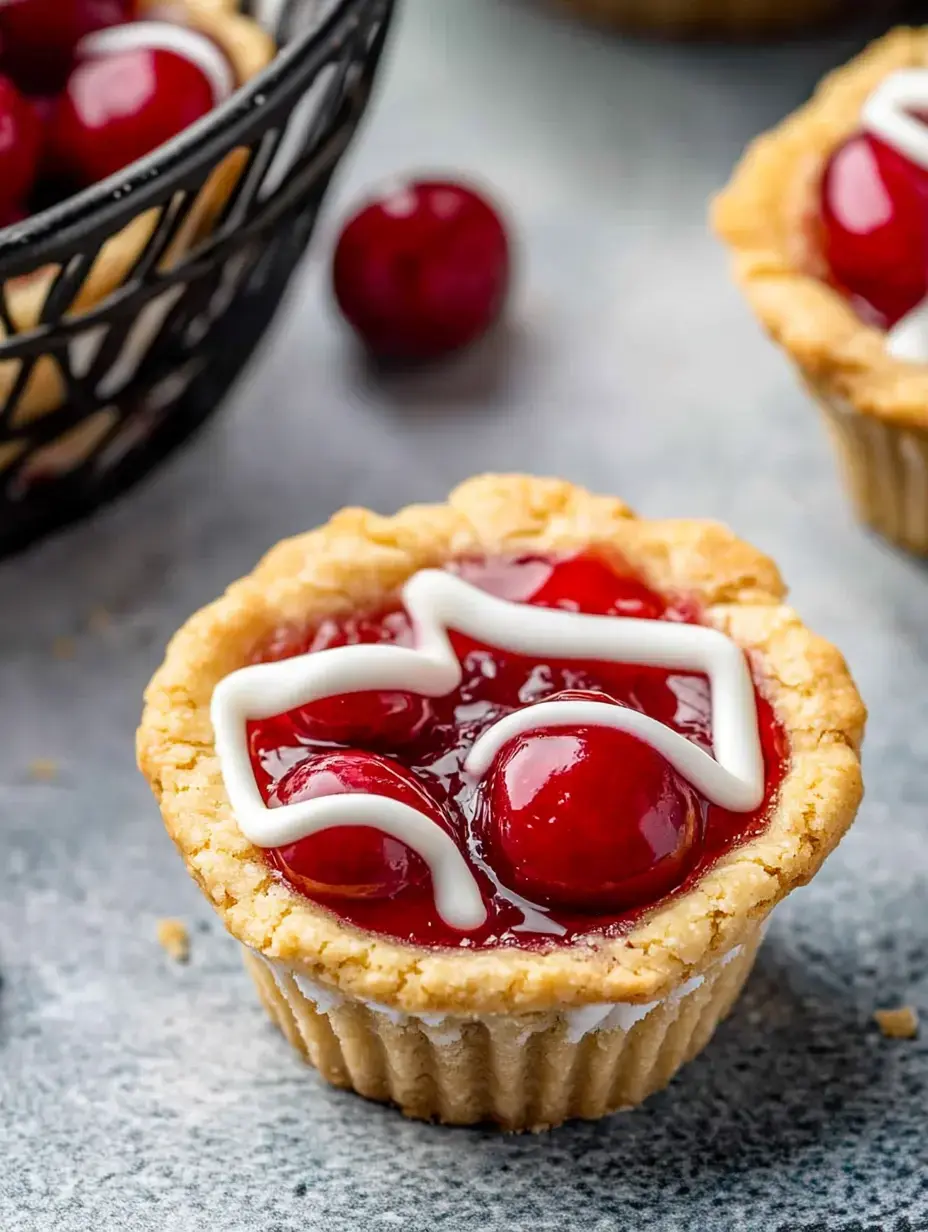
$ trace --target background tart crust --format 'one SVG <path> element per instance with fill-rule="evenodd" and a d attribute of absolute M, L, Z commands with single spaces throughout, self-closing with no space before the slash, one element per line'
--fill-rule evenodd
<path fill-rule="evenodd" d="M 191 871 L 233 935 L 247 945 L 347 994 L 408 1012 L 488 1013 L 532 1011 L 611 1001 L 649 1001 L 661 996 L 754 933 L 757 923 L 793 888 L 809 880 L 852 822 L 862 793 L 858 754 L 866 712 L 840 653 L 805 627 L 783 602 L 784 587 L 774 563 L 716 523 L 689 520 L 639 520 L 618 500 L 595 496 L 566 482 L 517 476 L 484 476 L 459 486 L 445 505 L 409 507 L 389 518 L 361 509 L 344 509 L 322 528 L 282 542 L 218 600 L 192 617 L 176 635 L 148 689 L 138 740 L 139 763 L 161 805 L 166 826 Z M 513 948 L 474 952 L 426 950 L 388 940 L 345 924 L 273 878 L 261 854 L 239 831 L 230 809 L 213 744 L 209 707 L 213 687 L 282 624 L 303 624 L 382 605 L 413 572 L 463 554 L 582 548 L 594 544 L 618 550 L 658 591 L 687 591 L 703 603 L 708 621 L 745 647 L 791 741 L 792 761 L 766 833 L 725 856 L 694 889 L 653 911 L 623 938 L 538 952 Z"/>
<path fill-rule="evenodd" d="M 910 427 L 928 427 L 928 365 L 898 361 L 885 352 L 885 333 L 864 323 L 844 297 L 825 282 L 810 243 L 809 220 L 818 207 L 818 183 L 823 165 L 837 145 L 859 127 L 860 107 L 885 76 L 899 68 L 928 65 L 928 28 L 897 28 L 823 80 L 810 102 L 750 144 L 726 189 L 714 201 L 711 220 L 719 236 L 734 250 L 734 274 L 767 331 L 787 350 L 819 394 L 863 414 Z"/>

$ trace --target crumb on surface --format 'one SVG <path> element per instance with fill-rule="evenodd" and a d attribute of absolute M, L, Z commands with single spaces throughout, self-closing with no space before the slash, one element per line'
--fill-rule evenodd
<path fill-rule="evenodd" d="M 105 608 L 101 606 L 97 606 L 90 611 L 87 617 L 87 629 L 92 633 L 98 633 L 103 631 L 111 625 L 112 621 L 112 617 L 109 611 Z"/>
<path fill-rule="evenodd" d="M 69 660 L 74 658 L 76 653 L 76 647 L 75 638 L 68 636 L 60 636 L 55 638 L 52 644 L 52 652 L 55 658 L 59 660 Z"/>
<path fill-rule="evenodd" d="M 30 776 L 36 781 L 50 782 L 56 779 L 58 772 L 58 765 L 53 759 L 47 758 L 38 758 L 31 761 L 28 768 Z"/>
<path fill-rule="evenodd" d="M 904 1039 L 915 1039 L 918 1033 L 919 1024 L 917 1011 L 911 1005 L 890 1009 L 875 1010 L 874 1017 L 883 1036 L 887 1038 Z"/>
<path fill-rule="evenodd" d="M 177 962 L 185 962 L 189 959 L 190 947 L 190 937 L 186 927 L 182 921 L 172 918 L 162 918 L 157 923 L 157 938 L 159 943 L 169 956 Z"/>

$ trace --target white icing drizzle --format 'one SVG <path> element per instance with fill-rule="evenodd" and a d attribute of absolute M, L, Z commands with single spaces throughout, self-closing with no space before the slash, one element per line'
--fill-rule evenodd
<path fill-rule="evenodd" d="M 638 711 L 606 702 L 576 700 L 540 702 L 510 714 L 497 722 L 475 742 L 465 761 L 465 769 L 476 777 L 482 776 L 505 745 L 517 736 L 542 729 L 584 726 L 607 727 L 632 734 L 656 750 L 705 797 L 720 807 L 734 811 L 751 811 L 761 803 L 763 796 L 763 778 L 757 781 L 750 766 L 737 763 L 740 750 L 735 749 L 731 763 L 736 769 L 728 769 L 722 762 L 722 753 L 717 761 L 697 746 L 663 724 Z"/>
<path fill-rule="evenodd" d="M 385 1017 L 396 1026 L 418 1025 L 424 1028 L 435 1043 L 444 1044 L 459 1041 L 464 1026 L 475 1019 L 457 1015 L 400 1011 L 376 1001 L 360 998 L 347 998 L 336 989 L 256 953 L 257 957 L 267 966 L 282 994 L 289 1001 L 288 981 L 292 980 L 298 991 L 320 1015 L 328 1015 L 348 1002 L 361 1004 L 370 1011 Z M 624 1002 L 598 1003 L 559 1010 L 565 1024 L 565 1041 L 575 1044 L 591 1033 L 619 1030 L 626 1033 L 660 1007 L 676 1008 L 687 997 L 703 985 L 707 975 L 723 968 L 743 953 L 743 945 L 737 945 L 716 960 L 706 973 L 693 976 L 662 998 L 643 1003 Z M 546 1030 L 549 1024 L 541 1017 L 536 1024 L 529 1020 L 521 1039 L 521 1044 L 537 1030 Z"/>
<path fill-rule="evenodd" d="M 864 130 L 897 151 L 919 167 L 928 171 L 928 126 L 914 115 L 913 110 L 928 109 L 928 71 L 919 67 L 896 70 L 886 77 L 864 103 L 861 114 L 861 123 Z M 919 363 L 928 362 L 928 297 L 897 323 L 887 334 L 886 348 L 889 354 L 900 360 Z"/>
<path fill-rule="evenodd" d="M 215 106 L 224 101 L 233 93 L 236 86 L 235 76 L 228 58 L 209 37 L 195 29 L 168 21 L 149 20 L 134 22 L 102 29 L 86 36 L 78 43 L 77 54 L 82 57 L 102 56 L 141 49 L 164 50 L 181 56 L 198 67 L 210 83 Z"/>
<path fill-rule="evenodd" d="M 436 698 L 453 691 L 462 680 L 462 669 L 447 633 L 450 629 L 509 653 L 640 665 L 706 673 L 712 690 L 714 760 L 678 733 L 637 712 L 606 703 L 541 703 L 503 719 L 474 744 L 464 768 L 476 776 L 483 775 L 501 746 L 519 731 L 578 722 L 621 727 L 656 748 L 711 801 L 734 811 L 753 811 L 763 800 L 764 772 L 753 685 L 743 652 L 726 635 L 700 625 L 591 615 L 536 607 L 496 598 L 443 570 L 423 570 L 403 587 L 402 600 L 414 626 L 416 649 L 387 645 L 353 645 L 242 668 L 222 680 L 214 690 L 211 711 L 216 750 L 229 799 L 240 830 L 258 847 L 276 847 L 340 825 L 373 826 L 401 840 L 420 855 L 430 868 L 437 912 L 450 925 L 462 931 L 481 926 L 487 915 L 475 878 L 454 841 L 429 816 L 401 802 L 373 794 L 342 794 L 271 808 L 265 805 L 253 773 L 246 738 L 246 725 L 332 696 L 376 690 L 399 690 Z"/>

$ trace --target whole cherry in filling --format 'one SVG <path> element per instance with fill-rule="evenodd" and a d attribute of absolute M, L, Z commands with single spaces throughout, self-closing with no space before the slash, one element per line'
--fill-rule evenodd
<path fill-rule="evenodd" d="M 272 858 L 298 888 L 312 895 L 348 897 L 388 898 L 426 877 L 427 871 L 423 861 L 402 842 L 378 830 L 363 826 L 325 830 L 273 851 Z M 363 751 L 349 750 L 320 754 L 298 764 L 283 777 L 275 788 L 269 803 L 280 806 L 346 793 L 374 794 L 398 800 L 428 814 L 438 825 L 446 825 L 442 810 L 408 770 L 384 758 Z"/>
<path fill-rule="evenodd" d="M 659 900 L 681 883 L 694 860 L 701 839 L 702 813 L 698 797 L 657 751 L 630 734 L 606 727 L 550 729 L 523 735 L 504 748 L 491 772 L 485 821 L 491 864 L 507 884 L 540 903 L 589 910 L 619 910 Z M 549 699 L 553 701 L 584 697 L 604 701 L 603 695 L 566 692 Z"/>
<path fill-rule="evenodd" d="M 863 316 L 882 328 L 891 328 L 928 295 L 928 172 L 875 136 L 862 132 L 852 135 L 833 152 L 824 170 L 821 192 L 821 225 L 823 254 L 836 284 L 854 299 Z"/>
<path fill-rule="evenodd" d="M 293 712 L 293 721 L 296 731 L 308 740 L 341 744 L 361 744 L 371 748 L 401 747 L 414 742 L 429 719 L 431 708 L 427 698 L 405 692 L 379 691 L 344 695 L 317 701 Z"/>
<path fill-rule="evenodd" d="M 627 929 L 644 910 L 692 884 L 719 856 L 762 830 L 786 764 L 788 746 L 768 703 L 757 696 L 766 781 L 765 803 L 754 813 L 731 813 L 705 800 L 649 744 L 609 726 L 552 726 L 526 731 L 504 745 L 479 781 L 464 763 L 476 740 L 501 719 L 539 701 L 591 700 L 641 711 L 709 752 L 712 748 L 712 709 L 707 679 L 696 672 L 517 655 L 450 633 L 463 680 L 450 694 L 426 699 L 403 693 L 355 693 L 247 725 L 252 765 L 264 800 L 271 807 L 343 791 L 390 795 L 424 811 L 452 837 L 476 879 L 487 913 L 486 924 L 467 933 L 453 928 L 438 915 L 430 874 L 420 857 L 382 832 L 363 827 L 336 827 L 266 853 L 273 868 L 296 889 L 360 928 L 427 946 L 552 945 L 590 934 L 613 935 Z M 447 567 L 470 583 L 514 602 L 648 620 L 695 622 L 699 611 L 689 598 L 670 599 L 653 591 L 621 561 L 591 551 L 567 557 L 526 556 L 461 560 Z M 257 659 L 265 661 L 360 643 L 415 644 L 414 632 L 402 608 L 380 614 L 363 614 L 306 630 L 280 629 Z"/>

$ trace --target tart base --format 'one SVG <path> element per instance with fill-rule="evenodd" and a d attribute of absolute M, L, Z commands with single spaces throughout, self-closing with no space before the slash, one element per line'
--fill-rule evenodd
<path fill-rule="evenodd" d="M 859 414 L 851 403 L 837 396 L 825 385 L 806 379 L 805 383 L 820 409 L 836 453 L 842 479 L 857 517 L 892 543 L 916 554 L 928 555 L 928 432 Z"/>
<path fill-rule="evenodd" d="M 638 1105 L 670 1082 L 679 1069 L 706 1046 L 720 1021 L 730 1012 L 753 966 L 763 931 L 759 927 L 739 946 L 698 977 L 683 984 L 652 1007 L 625 1004 L 626 1026 L 613 1026 L 615 1007 L 595 1006 L 567 1015 L 558 1011 L 469 1018 L 438 1014 L 413 1016 L 364 1003 L 313 983 L 245 948 L 243 957 L 267 1012 L 291 1044 L 330 1083 L 376 1101 L 394 1104 L 408 1117 L 459 1126 L 491 1122 L 510 1132 L 543 1131 L 575 1118 L 593 1119 Z"/>
<path fill-rule="evenodd" d="M 810 26 L 837 15 L 842 7 L 842 0 L 557 0 L 560 6 L 587 20 L 672 36 L 696 36 L 708 34 L 748 37 L 760 34 L 775 34 Z"/>

